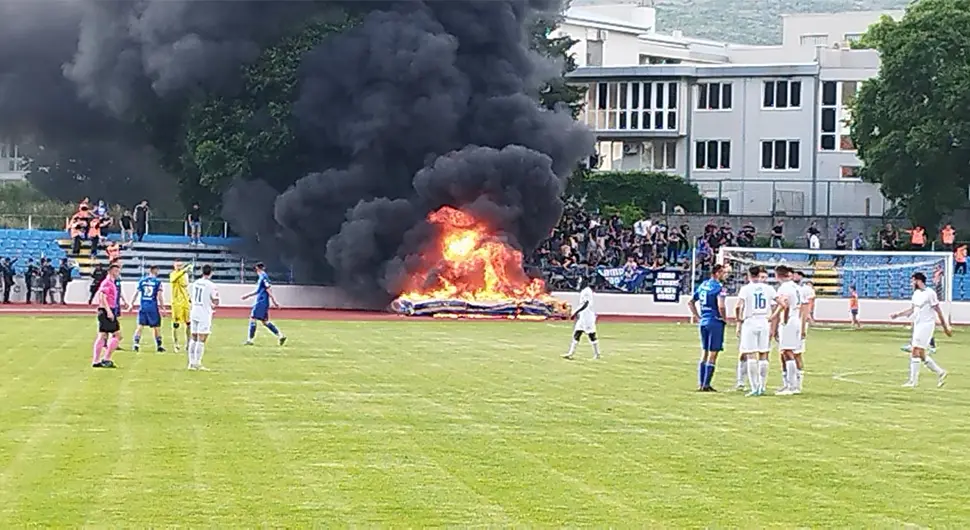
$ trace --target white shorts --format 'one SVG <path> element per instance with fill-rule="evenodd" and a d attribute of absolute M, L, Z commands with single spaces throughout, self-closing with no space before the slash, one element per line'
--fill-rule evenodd
<path fill-rule="evenodd" d="M 778 345 L 780 350 L 789 350 L 797 353 L 803 346 L 803 341 L 801 331 L 801 322 L 797 319 L 791 319 L 787 325 L 779 325 L 779 336 Z"/>
<path fill-rule="evenodd" d="M 574 327 L 574 331 L 580 331 L 588 334 L 596 333 L 596 319 L 595 315 L 581 313 L 577 319 Z"/>
<path fill-rule="evenodd" d="M 741 354 L 762 353 L 766 353 L 770 351 L 770 328 L 769 323 L 765 320 L 747 320 L 742 323 L 739 345 L 739 350 Z"/>
<path fill-rule="evenodd" d="M 923 323 L 918 323 L 913 325 L 913 330 L 911 346 L 915 348 L 928 349 L 935 330 L 935 322 L 925 322 Z"/>
<path fill-rule="evenodd" d="M 208 314 L 203 312 L 197 312 L 193 311 L 190 316 L 190 329 L 193 334 L 205 334 L 207 335 L 211 333 L 212 319 L 212 314 Z"/>

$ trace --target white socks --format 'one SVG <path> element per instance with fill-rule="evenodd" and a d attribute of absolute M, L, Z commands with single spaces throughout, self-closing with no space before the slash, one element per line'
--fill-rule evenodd
<path fill-rule="evenodd" d="M 785 372 L 786 376 L 785 384 L 788 389 L 793 390 L 797 389 L 798 372 L 797 365 L 795 360 L 787 360 L 785 364 L 786 368 Z"/>
<path fill-rule="evenodd" d="M 578 341 L 574 339 L 571 343 L 567 353 L 568 357 L 574 354 L 577 344 L 578 346 Z"/>
<path fill-rule="evenodd" d="M 935 361 L 932 357 L 927 356 L 924 361 L 924 363 L 928 369 L 929 369 L 933 372 L 938 376 L 945 372 Z"/>
<path fill-rule="evenodd" d="M 748 364 L 746 359 L 739 359 L 737 366 L 736 378 L 736 386 L 740 388 L 744 386 L 745 373 L 748 373 L 750 381 L 750 374 L 747 369 Z M 754 390 L 754 387 L 751 388 Z"/>
<path fill-rule="evenodd" d="M 758 366 L 761 386 L 759 387 L 762 392 L 766 391 L 768 373 L 769 371 L 769 366 L 770 362 L 766 359 L 762 360 L 759 360 L 757 364 Z"/>
<path fill-rule="evenodd" d="M 201 365 L 201 360 L 204 353 L 204 342 L 190 340 L 187 349 L 188 359 L 190 368 Z"/>
<path fill-rule="evenodd" d="M 759 371 L 760 369 L 758 361 L 751 360 L 743 363 L 746 368 L 747 375 L 751 391 L 756 392 L 761 389 L 761 380 Z M 739 372 L 742 364 L 739 362 Z M 739 379 L 739 387 L 741 382 Z"/>
<path fill-rule="evenodd" d="M 595 358 L 599 358 L 600 356 L 600 352 L 599 348 L 598 341 L 591 341 L 591 343 Z"/>
<path fill-rule="evenodd" d="M 910 362 L 910 376 L 909 383 L 914 385 L 918 384 L 920 366 L 921 360 L 915 357 L 911 357 Z"/>

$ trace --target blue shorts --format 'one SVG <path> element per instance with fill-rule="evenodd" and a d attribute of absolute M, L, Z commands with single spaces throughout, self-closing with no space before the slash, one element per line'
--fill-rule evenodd
<path fill-rule="evenodd" d="M 157 310 L 139 311 L 138 318 L 138 326 L 146 326 L 152 328 L 156 328 L 161 326 L 161 317 L 159 311 Z"/>
<path fill-rule="evenodd" d="M 251 313 L 251 318 L 257 320 L 261 321 L 265 321 L 269 319 L 269 303 L 261 303 L 253 306 Z"/>
<path fill-rule="evenodd" d="M 706 352 L 718 352 L 723 351 L 724 334 L 725 324 L 719 321 L 705 323 L 700 325 L 700 334 L 702 350 Z"/>
<path fill-rule="evenodd" d="M 858 315 L 858 309 L 851 309 L 850 312 L 851 315 L 856 316 Z"/>

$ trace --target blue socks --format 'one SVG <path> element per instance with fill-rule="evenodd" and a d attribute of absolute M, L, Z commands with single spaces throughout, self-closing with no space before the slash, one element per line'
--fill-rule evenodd
<path fill-rule="evenodd" d="M 277 336 L 281 335 L 277 327 L 271 322 L 268 321 L 264 323 L 264 324 L 267 329 L 276 336 Z"/>
<path fill-rule="evenodd" d="M 698 375 L 699 387 L 704 388 L 710 387 L 711 385 L 715 369 L 715 365 L 712 363 L 701 361 L 698 368 Z"/>
<path fill-rule="evenodd" d="M 256 323 L 252 320 L 249 324 L 248 336 L 249 340 L 253 340 L 255 336 L 256 330 Z"/>
<path fill-rule="evenodd" d="M 159 336 L 155 337 L 155 341 L 157 349 L 162 347 L 162 338 L 159 334 Z"/>
<path fill-rule="evenodd" d="M 136 334 L 133 338 L 133 344 L 137 346 L 140 342 L 140 335 Z"/>

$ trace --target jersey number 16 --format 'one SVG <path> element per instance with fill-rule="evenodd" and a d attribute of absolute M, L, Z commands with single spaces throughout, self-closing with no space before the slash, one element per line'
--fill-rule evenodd
<path fill-rule="evenodd" d="M 759 292 L 754 294 L 754 301 L 755 309 L 765 309 L 767 305 L 767 302 L 765 298 L 763 293 Z"/>

